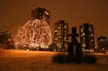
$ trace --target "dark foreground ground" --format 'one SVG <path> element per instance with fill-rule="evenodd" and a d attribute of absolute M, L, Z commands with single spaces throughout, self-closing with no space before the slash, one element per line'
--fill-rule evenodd
<path fill-rule="evenodd" d="M 101 63 L 95 64 L 83 64 L 85 63 L 81 64 L 61 64 L 53 63 L 52 60 L 53 55 L 57 54 L 57 52 L 49 52 L 33 51 L 23 51 L 17 50 L 19 51 L 15 50 L 0 50 L 0 71 L 101 71 L 105 70 L 103 71 L 108 71 L 108 66 L 107 61 L 105 64 L 100 62 Z M 103 62 L 105 62 L 104 60 Z M 103 56 L 102 57 L 103 59 Z"/>

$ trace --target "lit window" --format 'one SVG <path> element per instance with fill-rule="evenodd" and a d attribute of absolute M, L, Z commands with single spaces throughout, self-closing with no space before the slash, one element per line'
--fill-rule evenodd
<path fill-rule="evenodd" d="M 81 27 L 81 32 L 83 32 L 83 29 Z"/>
<path fill-rule="evenodd" d="M 93 39 L 90 41 L 93 42 Z"/>
<path fill-rule="evenodd" d="M 65 24 L 64 28 L 66 29 L 67 27 Z"/>
<path fill-rule="evenodd" d="M 83 33 L 83 36 L 85 36 L 85 33 Z"/>
<path fill-rule="evenodd" d="M 92 32 L 91 37 L 93 37 L 93 33 Z"/>
<path fill-rule="evenodd" d="M 101 39 L 100 42 L 104 42 L 104 39 Z"/>
<path fill-rule="evenodd" d="M 93 28 L 91 27 L 89 27 L 89 31 L 92 32 L 93 32 Z"/>
<path fill-rule="evenodd" d="M 82 43 L 82 47 L 85 47 L 86 46 L 85 43 Z"/>
<path fill-rule="evenodd" d="M 11 41 L 10 37 L 8 40 L 9 41 Z"/>
<path fill-rule="evenodd" d="M 64 38 L 66 41 L 66 36 Z"/>
<path fill-rule="evenodd" d="M 57 32 L 57 30 L 54 31 Z"/>
<path fill-rule="evenodd" d="M 85 36 L 85 35 L 84 31 L 81 35 L 81 37 Z"/>
<path fill-rule="evenodd" d="M 57 44 L 58 48 L 61 48 L 61 45 L 59 44 Z"/>

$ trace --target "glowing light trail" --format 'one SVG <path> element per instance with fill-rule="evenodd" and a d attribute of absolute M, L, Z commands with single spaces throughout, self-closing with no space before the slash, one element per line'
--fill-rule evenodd
<path fill-rule="evenodd" d="M 46 21 L 45 20 L 31 19 L 33 20 L 29 20 L 24 26 L 19 29 L 17 35 L 15 37 L 15 42 L 16 48 L 24 47 L 22 48 L 27 47 L 32 48 L 36 48 L 40 46 L 42 48 L 47 48 L 51 43 L 52 42 L 51 37 L 51 31 L 50 27 Z"/>

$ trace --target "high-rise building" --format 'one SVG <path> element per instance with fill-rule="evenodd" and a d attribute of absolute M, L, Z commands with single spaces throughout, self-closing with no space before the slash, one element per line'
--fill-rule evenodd
<path fill-rule="evenodd" d="M 36 8 L 32 10 L 32 15 L 31 13 L 32 19 L 33 19 L 46 20 L 48 23 L 49 25 L 50 19 L 50 13 L 47 9 L 43 8 Z"/>
<path fill-rule="evenodd" d="M 12 38 L 12 34 L 8 32 L 0 32 L 0 48 L 7 49 L 14 49 L 14 39 Z"/>
<path fill-rule="evenodd" d="M 107 44 L 108 46 L 108 42 L 107 37 L 103 36 L 101 36 L 97 38 L 97 41 L 98 49 L 103 49 L 101 50 L 108 49 L 107 46 L 108 48 Z"/>
<path fill-rule="evenodd" d="M 58 47 L 58 49 L 63 50 L 61 49 L 66 49 L 67 45 L 68 35 L 68 23 L 67 23 L 63 20 L 59 20 L 61 21 L 56 22 L 54 26 L 54 43 L 56 43 Z"/>
<path fill-rule="evenodd" d="M 80 26 L 80 40 L 82 48 L 86 50 L 90 50 L 95 48 L 94 34 L 94 29 L 93 25 L 86 23 Z"/>

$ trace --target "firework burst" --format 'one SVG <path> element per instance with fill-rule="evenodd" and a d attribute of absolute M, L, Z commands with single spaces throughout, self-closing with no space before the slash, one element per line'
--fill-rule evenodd
<path fill-rule="evenodd" d="M 18 32 L 16 36 L 15 37 L 15 42 L 16 48 L 23 47 L 23 48 L 26 47 L 32 48 L 36 48 L 40 46 L 43 48 L 46 48 L 50 45 L 52 40 L 51 39 L 51 30 L 49 24 L 44 20 L 33 19 L 31 20 L 30 20 L 22 27 L 18 29 Z"/>

